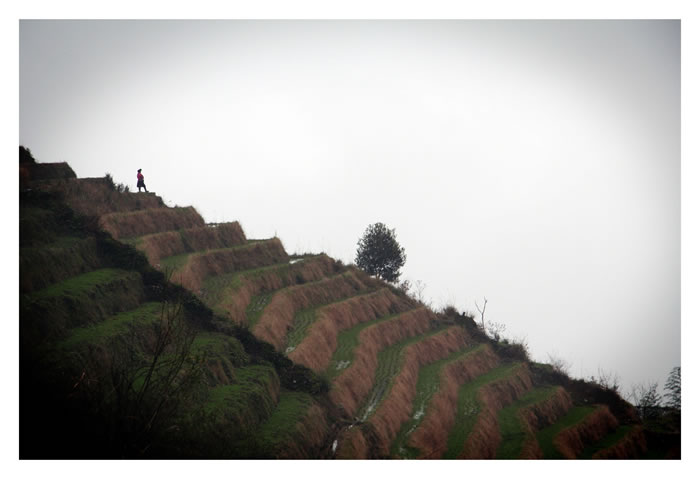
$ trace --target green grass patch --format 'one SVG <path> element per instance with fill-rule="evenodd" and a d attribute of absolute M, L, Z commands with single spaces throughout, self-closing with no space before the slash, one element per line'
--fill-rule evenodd
<path fill-rule="evenodd" d="M 210 389 L 209 399 L 203 409 L 216 422 L 239 432 L 251 433 L 263 420 L 267 419 L 275 408 L 276 404 L 273 397 L 269 392 L 273 382 L 278 381 L 274 367 L 265 365 L 255 365 L 236 369 L 236 376 L 234 384 L 220 386 Z"/>
<path fill-rule="evenodd" d="M 84 344 L 89 344 L 104 343 L 133 331 L 155 324 L 160 318 L 162 303 L 154 302 L 149 302 L 142 305 L 136 309 L 118 314 L 111 318 L 92 326 L 75 328 L 71 330 L 69 336 L 58 344 L 59 348 L 69 350 Z"/>
<path fill-rule="evenodd" d="M 391 447 L 391 455 L 409 459 L 415 458 L 421 453 L 417 449 L 409 447 L 406 444 L 408 438 L 413 431 L 418 427 L 425 416 L 426 409 L 433 395 L 438 391 L 439 387 L 442 369 L 449 364 L 483 350 L 485 346 L 483 344 L 466 349 L 454 352 L 445 358 L 431 363 L 422 367 L 419 371 L 416 387 L 416 394 L 413 401 L 411 417 L 408 421 L 404 422 Z"/>
<path fill-rule="evenodd" d="M 590 414 L 596 410 L 591 406 L 579 406 L 573 408 L 563 417 L 555 423 L 537 432 L 536 436 L 545 459 L 559 459 L 564 457 L 556 448 L 553 442 L 556 435 L 565 429 L 574 426 L 584 420 Z"/>
<path fill-rule="evenodd" d="M 252 298 L 246 309 L 246 316 L 248 324 L 251 328 L 256 325 L 260 318 L 265 308 L 270 302 L 274 292 L 269 292 L 261 295 L 257 295 Z"/>
<path fill-rule="evenodd" d="M 281 393 L 277 406 L 265 423 L 261 427 L 258 434 L 259 441 L 267 448 L 273 449 L 278 445 L 295 437 L 297 424 L 303 419 L 309 408 L 313 403 L 313 398 L 308 394 L 301 392 L 288 392 L 286 391 Z"/>
<path fill-rule="evenodd" d="M 633 429 L 633 425 L 622 425 L 610 434 L 607 435 L 595 444 L 589 445 L 582 451 L 578 458 L 583 459 L 591 459 L 594 454 L 602 450 L 612 447 L 621 440 Z"/>
<path fill-rule="evenodd" d="M 514 372 L 522 363 L 509 363 L 493 369 L 488 372 L 461 386 L 459 390 L 458 401 L 455 423 L 449 434 L 447 444 L 447 449 L 443 457 L 447 459 L 455 458 L 461 453 L 465 443 L 475 424 L 481 409 L 482 405 L 478 397 L 478 390 L 489 383 L 490 383 L 507 377 Z"/>
<path fill-rule="evenodd" d="M 297 312 L 294 317 L 291 330 L 288 333 L 286 339 L 287 351 L 291 351 L 299 345 L 305 338 L 311 325 L 317 320 L 317 313 L 320 308 L 326 307 L 335 304 L 341 303 L 360 296 L 367 297 L 378 292 L 372 291 L 370 292 L 364 292 L 326 303 L 316 305 L 312 307 Z M 320 283 L 327 280 L 326 278 L 310 284 Z M 340 275 L 345 275 L 345 272 Z"/>
<path fill-rule="evenodd" d="M 498 415 L 500 432 L 502 440 L 496 456 L 497 459 L 515 459 L 519 457 L 526 437 L 526 433 L 518 413 L 522 409 L 536 403 L 544 401 L 553 396 L 557 389 L 556 385 L 551 387 L 537 388 L 532 390 L 517 401 L 501 410 Z"/>
<path fill-rule="evenodd" d="M 378 362 L 372 389 L 359 410 L 358 418 L 363 422 L 369 419 L 373 413 L 377 410 L 381 403 L 386 397 L 391 388 L 394 379 L 401 369 L 404 349 L 409 346 L 425 339 L 441 333 L 448 329 L 448 325 L 439 329 L 432 331 L 428 334 L 409 338 L 393 345 L 380 351 L 377 358 Z"/>
<path fill-rule="evenodd" d="M 350 366 L 354 358 L 354 352 L 359 343 L 359 334 L 366 328 L 382 323 L 393 320 L 405 313 L 405 312 L 382 317 L 372 321 L 358 324 L 350 329 L 340 332 L 337 338 L 337 347 L 332 357 L 329 365 L 325 373 L 325 377 L 331 381 L 345 369 Z"/>
<path fill-rule="evenodd" d="M 60 297 L 64 297 L 79 298 L 88 294 L 96 288 L 107 285 L 110 283 L 131 277 L 137 277 L 137 273 L 118 269 L 108 268 L 104 268 L 86 273 L 49 286 L 46 288 L 31 295 L 32 300 L 39 300 Z"/>

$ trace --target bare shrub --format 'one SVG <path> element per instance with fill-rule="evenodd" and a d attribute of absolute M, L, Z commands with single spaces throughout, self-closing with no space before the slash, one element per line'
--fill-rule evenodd
<path fill-rule="evenodd" d="M 555 353 L 547 353 L 548 359 L 547 364 L 551 365 L 554 371 L 554 372 L 568 376 L 570 370 L 572 366 L 572 363 L 559 356 Z"/>

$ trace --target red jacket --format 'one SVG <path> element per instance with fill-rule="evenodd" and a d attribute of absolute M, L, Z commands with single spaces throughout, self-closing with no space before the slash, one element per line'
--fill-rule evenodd
<path fill-rule="evenodd" d="M 137 173 L 137 180 L 139 181 L 143 181 L 144 177 L 141 173 Z"/>

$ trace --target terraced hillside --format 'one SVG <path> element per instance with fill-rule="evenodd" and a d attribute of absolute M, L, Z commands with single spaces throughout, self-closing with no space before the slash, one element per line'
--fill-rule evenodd
<path fill-rule="evenodd" d="M 573 458 L 642 457 L 648 450 L 634 410 L 613 391 L 555 374 L 548 366 L 530 362 L 522 345 L 495 342 L 482 333 L 471 318 L 452 309 L 436 313 L 392 286 L 323 254 L 290 256 L 278 238 L 248 239 L 239 223 L 208 224 L 193 208 L 168 208 L 155 193 L 124 193 L 107 178 L 77 178 L 66 164 L 47 165 L 26 161 L 21 166 L 20 219 L 20 417 L 22 457 L 359 458 Z"/>

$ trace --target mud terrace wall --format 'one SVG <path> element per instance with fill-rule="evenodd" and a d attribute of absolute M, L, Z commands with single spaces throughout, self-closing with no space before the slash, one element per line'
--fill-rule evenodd
<path fill-rule="evenodd" d="M 311 307 L 315 305 L 328 303 L 334 301 L 366 291 L 367 287 L 357 274 L 353 272 L 349 272 L 322 280 L 318 282 L 294 286 L 276 293 L 262 314 L 258 322 L 253 329 L 254 336 L 270 343 L 279 351 L 284 350 L 287 332 L 292 326 L 295 314 L 300 311 Z"/>
<path fill-rule="evenodd" d="M 104 214 L 100 219 L 100 226 L 117 239 L 123 239 L 146 235 L 164 231 L 185 229 L 205 226 L 204 220 L 193 207 L 184 208 L 161 208 L 141 210 L 132 212 Z"/>
<path fill-rule="evenodd" d="M 521 397 L 533 386 L 528 366 L 524 363 L 517 368 L 515 372 L 504 378 L 491 382 L 480 388 L 478 396 L 481 407 L 476 423 L 467 440 L 459 458 L 495 458 L 501 439 L 498 418 L 498 411 Z"/>
<path fill-rule="evenodd" d="M 45 191 L 52 191 L 61 193 L 71 208 L 84 215 L 93 216 L 100 216 L 116 212 L 126 212 L 147 209 L 163 208 L 163 199 L 154 194 L 138 193 L 121 193 L 111 188 L 105 178 L 73 178 L 33 184 L 32 186 Z"/>
<path fill-rule="evenodd" d="M 150 263 L 155 266 L 161 258 L 187 253 L 211 249 L 226 248 L 245 244 L 246 238 L 244 233 L 238 222 L 220 224 L 215 227 L 203 226 L 177 231 L 167 231 L 144 236 L 135 247 L 145 253 Z"/>
<path fill-rule="evenodd" d="M 231 290 L 218 306 L 226 311 L 230 319 L 237 324 L 247 324 L 246 310 L 253 296 L 273 291 L 294 285 L 318 281 L 340 270 L 334 261 L 326 255 L 321 255 L 317 257 L 308 259 L 252 275 L 242 274 L 241 285 L 234 290 Z"/>
<path fill-rule="evenodd" d="M 567 412 L 574 405 L 570 396 L 562 387 L 558 387 L 553 395 L 545 400 L 531 405 L 524 408 L 519 411 L 518 415 L 526 433 L 526 438 L 524 442 L 522 451 L 521 458 L 526 459 L 533 459 L 542 458 L 543 454 L 540 448 L 535 434 L 537 431 L 553 424 Z"/>
<path fill-rule="evenodd" d="M 375 413 L 371 416 L 369 423 L 345 433 L 339 454 L 343 457 L 368 458 L 372 455 L 388 457 L 391 443 L 400 429 L 401 425 L 410 418 L 419 371 L 422 366 L 444 358 L 454 352 L 467 347 L 471 340 L 467 332 L 459 326 L 454 326 L 417 342 L 406 347 L 403 353 L 401 370 L 394 379 L 388 395 L 383 399 Z"/>
<path fill-rule="evenodd" d="M 289 441 L 280 448 L 275 457 L 279 459 L 312 459 L 319 458 L 314 454 L 321 449 L 329 439 L 328 434 L 330 428 L 328 422 L 325 412 L 318 404 L 314 403 L 310 407 L 303 419 L 296 426 L 296 433 L 293 441 Z"/>
<path fill-rule="evenodd" d="M 436 316 L 424 307 L 400 315 L 391 320 L 370 326 L 359 333 L 358 338 L 358 345 L 354 352 L 353 362 L 350 367 L 338 376 L 334 382 L 330 395 L 334 403 L 339 404 L 350 416 L 355 415 L 362 401 L 371 390 L 377 365 L 377 356 L 380 351 L 407 338 L 423 334 L 431 328 L 431 322 Z"/>
<path fill-rule="evenodd" d="M 591 444 L 597 442 L 612 430 L 618 426 L 618 421 L 611 413 L 607 406 L 599 406 L 595 411 L 590 414 L 580 423 L 561 431 L 554 439 L 554 445 L 565 458 L 575 459 L 584 448 L 586 444 Z"/>
<path fill-rule="evenodd" d="M 20 248 L 20 291 L 25 294 L 69 278 L 99 268 L 100 262 L 97 252 L 96 242 L 94 238 L 86 238 L 84 239 L 76 239 L 72 244 L 64 246 L 57 244 L 44 245 L 33 247 Z"/>
<path fill-rule="evenodd" d="M 340 331 L 348 329 L 357 324 L 375 320 L 381 317 L 406 311 L 412 309 L 413 305 L 409 300 L 397 296 L 387 289 L 383 289 L 371 295 L 352 298 L 342 302 L 329 305 L 322 308 L 318 311 L 318 318 L 310 327 L 305 339 L 287 356 L 297 363 L 308 367 L 316 372 L 321 372 L 327 367 L 337 346 L 337 336 Z"/>
<path fill-rule="evenodd" d="M 647 444 L 645 435 L 642 426 L 636 426 L 617 443 L 610 447 L 598 452 L 593 455 L 593 459 L 621 459 L 638 458 L 647 452 Z"/>
<path fill-rule="evenodd" d="M 499 364 L 499 360 L 491 347 L 487 345 L 478 350 L 446 365 L 441 372 L 438 392 L 435 393 L 426 409 L 426 414 L 420 424 L 408 439 L 408 445 L 424 452 L 425 457 L 441 458 L 446 451 L 449 433 L 454 425 L 458 404 L 458 395 L 460 386 L 495 367 Z"/>
<path fill-rule="evenodd" d="M 201 290 L 203 281 L 208 277 L 220 275 L 288 261 L 288 257 L 279 238 L 273 239 L 250 244 L 246 246 L 215 250 L 191 254 L 183 267 L 174 272 L 172 280 L 192 291 L 197 292 Z"/>

